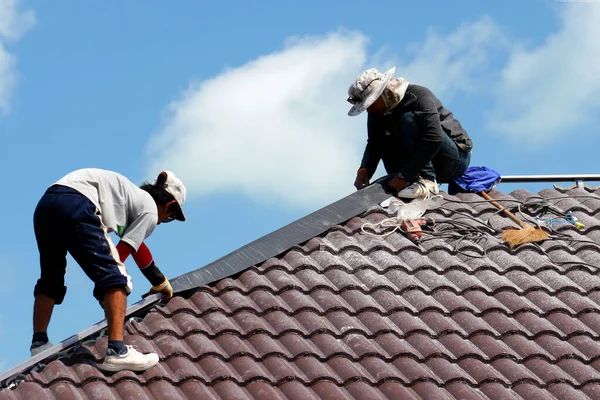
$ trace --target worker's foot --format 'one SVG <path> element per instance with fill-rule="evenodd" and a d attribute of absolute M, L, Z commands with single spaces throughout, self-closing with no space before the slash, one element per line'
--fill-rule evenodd
<path fill-rule="evenodd" d="M 120 354 L 115 350 L 111 348 L 107 349 L 104 362 L 98 367 L 103 370 L 113 372 L 124 370 L 139 371 L 144 371 L 156 365 L 159 361 L 158 355 L 154 353 L 143 354 L 134 349 L 132 346 L 126 346 L 127 352 L 124 354 Z"/>
<path fill-rule="evenodd" d="M 435 180 L 427 180 L 419 177 L 416 181 L 407 187 L 398 192 L 397 196 L 400 198 L 414 199 L 417 198 L 424 198 L 428 197 L 432 195 L 437 195 L 439 191 L 437 183 Z"/>
<path fill-rule="evenodd" d="M 30 348 L 31 357 L 32 357 L 52 347 L 54 345 L 48 341 L 48 342 L 33 342 Z"/>

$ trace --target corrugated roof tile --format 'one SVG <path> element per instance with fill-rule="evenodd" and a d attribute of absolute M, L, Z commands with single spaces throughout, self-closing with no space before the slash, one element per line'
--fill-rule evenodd
<path fill-rule="evenodd" d="M 571 399 L 569 398 L 587 400 L 581 390 L 573 387 L 567 383 L 557 382 L 549 387 L 548 391 L 555 396 L 556 399 Z"/>
<path fill-rule="evenodd" d="M 510 249 L 497 238 L 477 242 L 444 240 L 430 236 L 419 246 L 397 232 L 382 238 L 361 233 L 364 222 L 376 223 L 391 216 L 378 206 L 233 278 L 222 279 L 212 287 L 202 286 L 188 298 L 178 296 L 145 314 L 144 318 L 126 323 L 127 343 L 143 351 L 158 352 L 160 364 L 143 374 L 126 371 L 106 375 L 93 364 L 103 361 L 106 337 L 91 341 L 68 355 L 28 374 L 16 388 L 0 390 L 1 400 L 68 398 L 77 399 L 195 399 L 199 398 L 280 399 L 422 399 L 426 398 L 505 399 L 600 398 L 600 277 L 596 274 L 600 263 L 600 196 L 579 189 L 563 194 L 548 189 L 536 194 L 521 190 L 506 194 L 493 190 L 492 197 L 509 207 L 529 199 L 551 205 L 562 212 L 570 211 L 587 226 L 583 232 L 566 223 L 552 226 L 574 240 L 551 240 Z M 428 214 L 435 218 L 457 220 L 469 225 L 519 228 L 476 194 L 444 195 L 446 202 Z"/>

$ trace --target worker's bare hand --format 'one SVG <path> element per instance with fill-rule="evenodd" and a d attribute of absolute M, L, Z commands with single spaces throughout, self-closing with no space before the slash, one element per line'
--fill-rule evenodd
<path fill-rule="evenodd" d="M 397 193 L 403 189 L 407 186 L 407 183 L 405 179 L 402 179 L 397 176 L 395 176 L 388 182 L 388 186 L 392 189 Z"/>
<path fill-rule="evenodd" d="M 354 185 L 357 190 L 359 190 L 365 187 L 369 184 L 369 174 L 366 168 L 361 168 L 357 171 L 357 175 L 355 180 Z"/>

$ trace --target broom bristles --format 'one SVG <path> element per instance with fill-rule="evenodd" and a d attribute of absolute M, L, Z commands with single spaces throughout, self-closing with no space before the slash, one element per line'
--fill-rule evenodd
<path fill-rule="evenodd" d="M 502 239 L 507 243 L 511 249 L 525 243 L 529 243 L 540 242 L 545 240 L 549 237 L 548 233 L 540 229 L 536 229 L 530 226 L 526 228 L 520 229 L 508 229 L 504 231 L 502 235 Z"/>

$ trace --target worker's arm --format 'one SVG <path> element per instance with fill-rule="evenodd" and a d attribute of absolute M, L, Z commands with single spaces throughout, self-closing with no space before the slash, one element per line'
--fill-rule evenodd
<path fill-rule="evenodd" d="M 151 253 L 148 247 L 143 242 L 138 248 L 137 252 L 133 252 L 133 248 L 127 243 L 121 240 L 116 246 L 122 263 L 129 255 L 133 253 L 133 258 L 142 273 L 152 285 L 151 293 L 164 292 L 167 299 L 171 298 L 173 293 L 171 286 L 168 280 L 160 270 L 154 261 Z"/>
<path fill-rule="evenodd" d="M 368 178 L 370 179 L 375 173 L 378 165 L 382 157 L 381 146 L 381 138 L 385 129 L 380 118 L 370 115 L 368 116 L 367 125 L 368 137 L 360 168 L 365 168 L 368 172 Z"/>

